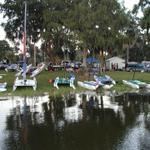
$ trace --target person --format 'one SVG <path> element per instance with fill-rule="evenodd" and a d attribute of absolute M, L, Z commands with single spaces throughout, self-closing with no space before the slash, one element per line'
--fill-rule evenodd
<path fill-rule="evenodd" d="M 111 65 L 111 69 L 114 70 L 114 66 L 112 62 Z"/>
<path fill-rule="evenodd" d="M 116 65 L 116 70 L 118 70 L 118 62 Z"/>

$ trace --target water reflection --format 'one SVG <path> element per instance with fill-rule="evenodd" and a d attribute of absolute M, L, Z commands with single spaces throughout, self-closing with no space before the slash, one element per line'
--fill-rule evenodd
<path fill-rule="evenodd" d="M 115 92 L 100 93 L 92 92 L 86 92 L 82 93 L 70 93 L 66 95 L 50 97 L 48 95 L 36 97 L 9 97 L 5 100 L 1 99 L 0 104 L 1 109 L 0 110 L 0 147 L 4 150 L 47 150 L 51 149 L 56 150 L 95 150 L 99 149 L 104 150 L 145 150 L 150 149 L 149 139 L 150 141 L 150 99 L 148 94 L 127 93 L 123 95 L 116 94 Z"/>

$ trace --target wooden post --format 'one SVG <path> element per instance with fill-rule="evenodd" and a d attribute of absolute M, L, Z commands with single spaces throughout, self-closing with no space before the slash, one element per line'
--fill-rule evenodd
<path fill-rule="evenodd" d="M 102 69 L 104 65 L 104 61 L 103 50 L 100 50 L 100 64 L 101 62 L 100 67 L 100 73 L 102 73 Z"/>

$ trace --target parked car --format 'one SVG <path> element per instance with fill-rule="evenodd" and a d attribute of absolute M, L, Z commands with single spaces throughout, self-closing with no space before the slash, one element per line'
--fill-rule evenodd
<path fill-rule="evenodd" d="M 144 71 L 146 72 L 150 72 L 150 64 L 146 64 L 148 65 L 144 65 Z"/>
<path fill-rule="evenodd" d="M 135 71 L 144 72 L 145 70 L 145 68 L 143 64 L 137 63 L 138 64 L 134 63 L 136 64 L 127 64 L 126 69 L 126 71 Z"/>

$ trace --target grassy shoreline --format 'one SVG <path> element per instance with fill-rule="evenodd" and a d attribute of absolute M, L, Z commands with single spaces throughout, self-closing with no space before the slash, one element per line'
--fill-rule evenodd
<path fill-rule="evenodd" d="M 76 79 L 75 84 L 76 88 L 75 90 L 69 87 L 61 86 L 60 89 L 57 90 L 57 89 L 53 87 L 53 85 L 48 83 L 48 80 L 51 79 L 55 79 L 57 76 L 62 77 L 67 77 L 69 76 L 69 72 L 63 71 L 53 71 L 55 72 L 49 71 L 44 71 L 42 72 L 36 77 L 38 85 L 37 86 L 37 90 L 35 91 L 33 91 L 32 87 L 25 87 L 21 88 L 19 87 L 15 90 L 17 91 L 12 91 L 13 87 L 13 83 L 15 79 L 15 72 L 8 72 L 0 71 L 0 74 L 5 74 L 1 80 L 0 78 L 0 82 L 6 82 L 8 83 L 6 92 L 2 92 L 1 91 L 0 96 L 5 96 L 12 95 L 21 96 L 25 95 L 29 96 L 42 95 L 45 93 L 46 93 L 52 96 L 53 95 L 60 95 L 65 94 L 71 92 L 79 92 L 87 90 L 83 88 L 82 88 L 77 85 L 77 81 L 79 80 L 83 81 L 84 80 L 89 80 L 93 78 L 83 73 L 75 73 Z M 126 92 L 131 90 L 131 88 L 123 84 L 122 81 L 124 79 L 132 79 L 133 75 L 133 72 L 115 71 L 108 71 L 110 72 L 106 72 L 106 74 L 111 76 L 117 83 L 112 89 L 118 92 Z M 150 83 L 150 75 L 149 73 L 145 73 L 137 72 L 136 71 L 134 79 L 136 79 Z M 29 78 L 28 75 L 27 78 Z M 97 89 L 100 90 L 102 89 Z"/>

